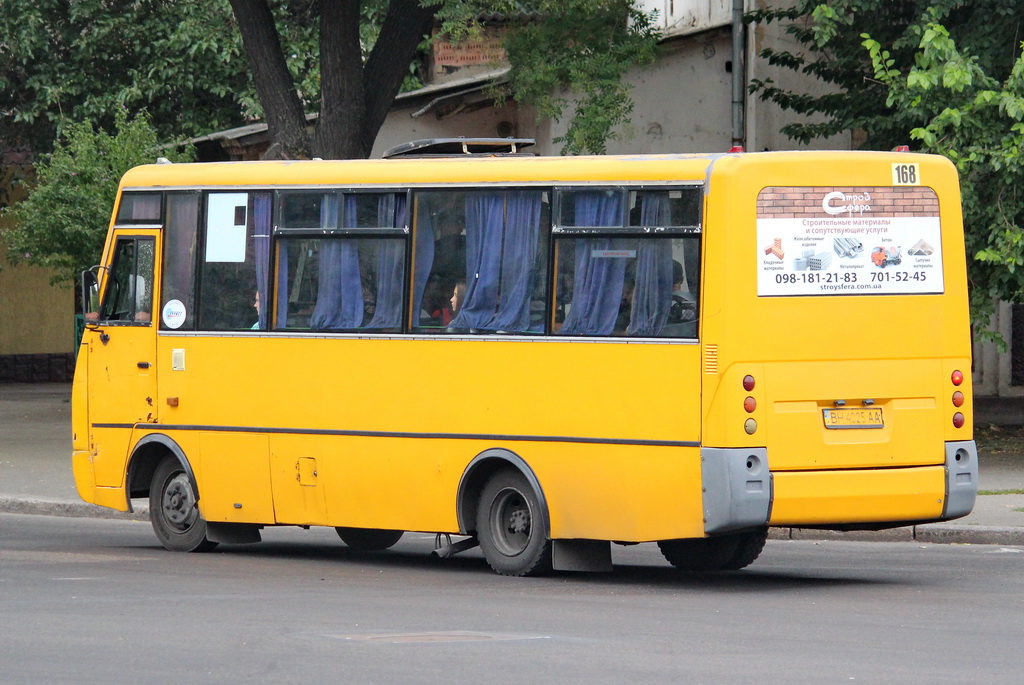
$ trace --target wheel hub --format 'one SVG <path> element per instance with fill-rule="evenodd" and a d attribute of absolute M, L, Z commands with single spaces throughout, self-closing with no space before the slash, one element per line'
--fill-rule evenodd
<path fill-rule="evenodd" d="M 174 477 L 168 484 L 164 491 L 163 498 L 163 508 L 164 514 L 168 521 L 179 527 L 187 527 L 196 516 L 195 503 L 191 492 L 191 488 L 186 475 L 182 473 Z"/>
<path fill-rule="evenodd" d="M 521 509 L 513 512 L 509 517 L 508 528 L 509 533 L 521 535 L 529 533 L 530 520 L 527 512 Z"/>

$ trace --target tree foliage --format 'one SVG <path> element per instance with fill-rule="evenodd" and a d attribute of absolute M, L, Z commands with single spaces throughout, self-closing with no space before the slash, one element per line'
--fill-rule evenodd
<path fill-rule="evenodd" d="M 71 285 L 80 271 L 96 263 L 101 255 L 119 180 L 126 171 L 137 165 L 154 162 L 159 153 L 175 161 L 189 161 L 192 157 L 191 149 L 181 153 L 159 148 L 157 135 L 146 113 L 130 118 L 124 108 L 115 111 L 113 136 L 89 123 L 68 123 L 52 153 L 40 159 L 36 166 L 36 185 L 26 199 L 4 210 L 12 216 L 11 227 L 3 235 L 12 263 L 23 261 L 56 270 L 55 283 Z"/>
<path fill-rule="evenodd" d="M 1024 4 L 1016 0 L 831 0 L 798 0 L 786 8 L 771 7 L 748 14 L 747 21 L 755 23 L 784 22 L 788 33 L 801 48 L 794 50 L 765 48 L 759 54 L 771 64 L 809 74 L 834 87 L 833 91 L 820 97 L 781 88 L 771 79 L 752 80 L 750 92 L 807 118 L 803 121 L 784 127 L 783 133 L 803 143 L 848 131 L 858 131 L 864 135 L 863 148 L 888 149 L 908 142 L 908 132 L 922 123 L 916 114 L 887 104 L 888 86 L 878 81 L 861 35 L 867 33 L 888 51 L 896 66 L 907 70 L 913 64 L 924 26 L 929 22 L 943 24 L 961 49 L 977 58 L 979 67 L 998 81 L 1004 80 L 1013 68 L 1024 32 Z"/>
<path fill-rule="evenodd" d="M 39 152 L 49 150 L 61 121 L 92 121 L 103 128 L 113 126 L 115 113 L 125 106 L 132 112 L 147 109 L 160 138 L 167 140 L 195 135 L 241 124 L 246 114 L 254 113 L 255 101 L 231 14 L 226 2 L 141 0 L 4 0 L 0 18 L 0 136 L 7 145 L 24 144 Z"/>
<path fill-rule="evenodd" d="M 900 69 L 890 52 L 868 34 L 863 37 L 877 80 L 888 88 L 886 106 L 908 114 L 921 123 L 908 133 L 925 151 L 944 155 L 956 163 L 961 179 L 967 251 L 974 258 L 970 266 L 972 305 L 978 319 L 987 320 L 993 297 L 1017 302 L 1024 300 L 1024 55 L 1017 58 L 1010 73 L 1001 81 L 988 74 L 979 56 L 959 50 L 946 27 L 934 21 L 923 24 L 912 67 Z"/>
<path fill-rule="evenodd" d="M 827 4 L 801 0 L 791 9 L 756 12 L 748 18 L 755 21 L 793 21 L 787 30 L 806 50 L 802 53 L 768 50 L 761 52 L 771 63 L 812 74 L 837 87 L 834 93 L 819 97 L 779 89 L 770 80 L 756 81 L 751 90 L 797 113 L 824 117 L 824 122 L 791 124 L 783 132 L 803 142 L 848 130 L 862 131 L 866 148 L 885 149 L 910 142 L 923 151 L 945 155 L 955 163 L 960 173 L 973 321 L 982 326 L 988 321 L 994 297 L 1015 302 L 1024 302 L 1024 68 L 1021 55 L 1024 32 L 1024 5 L 1014 0 L 899 0 L 834 0 Z"/>
<path fill-rule="evenodd" d="M 510 97 L 537 106 L 541 116 L 567 117 L 569 130 L 563 140 L 567 152 L 599 151 L 629 114 L 633 103 L 619 77 L 627 68 L 652 61 L 657 38 L 647 18 L 625 0 L 281 0 L 5 0 L 0 17 L 0 145 L 26 144 L 36 150 L 48 150 L 60 121 L 92 121 L 109 128 L 118 109 L 147 110 L 161 140 L 181 139 L 239 125 L 260 117 L 268 123 L 279 156 L 366 157 L 397 92 L 416 83 L 415 68 L 423 53 L 424 40 L 436 24 L 456 35 L 471 33 L 485 15 L 510 22 L 506 45 L 512 63 Z"/>

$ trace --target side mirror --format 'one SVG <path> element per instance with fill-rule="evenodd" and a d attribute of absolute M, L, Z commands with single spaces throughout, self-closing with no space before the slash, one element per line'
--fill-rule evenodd
<path fill-rule="evenodd" d="M 97 327 L 100 319 L 99 313 L 100 309 L 99 294 L 99 271 L 106 268 L 98 265 L 83 271 L 81 275 L 81 289 L 82 309 L 86 327 L 91 328 Z"/>

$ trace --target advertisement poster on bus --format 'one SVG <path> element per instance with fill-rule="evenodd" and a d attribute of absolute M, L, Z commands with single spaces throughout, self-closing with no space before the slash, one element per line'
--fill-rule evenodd
<path fill-rule="evenodd" d="M 932 189 L 924 187 L 770 187 L 762 190 L 757 199 L 758 296 L 937 294 L 944 292 L 938 198 Z"/>

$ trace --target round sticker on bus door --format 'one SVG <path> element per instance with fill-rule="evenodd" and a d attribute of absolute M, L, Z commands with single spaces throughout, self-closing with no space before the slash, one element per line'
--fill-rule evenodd
<path fill-rule="evenodd" d="M 171 329 L 178 329 L 184 324 L 186 317 L 186 311 L 184 303 L 176 299 L 172 299 L 165 303 L 162 310 L 162 319 L 165 326 Z"/>

